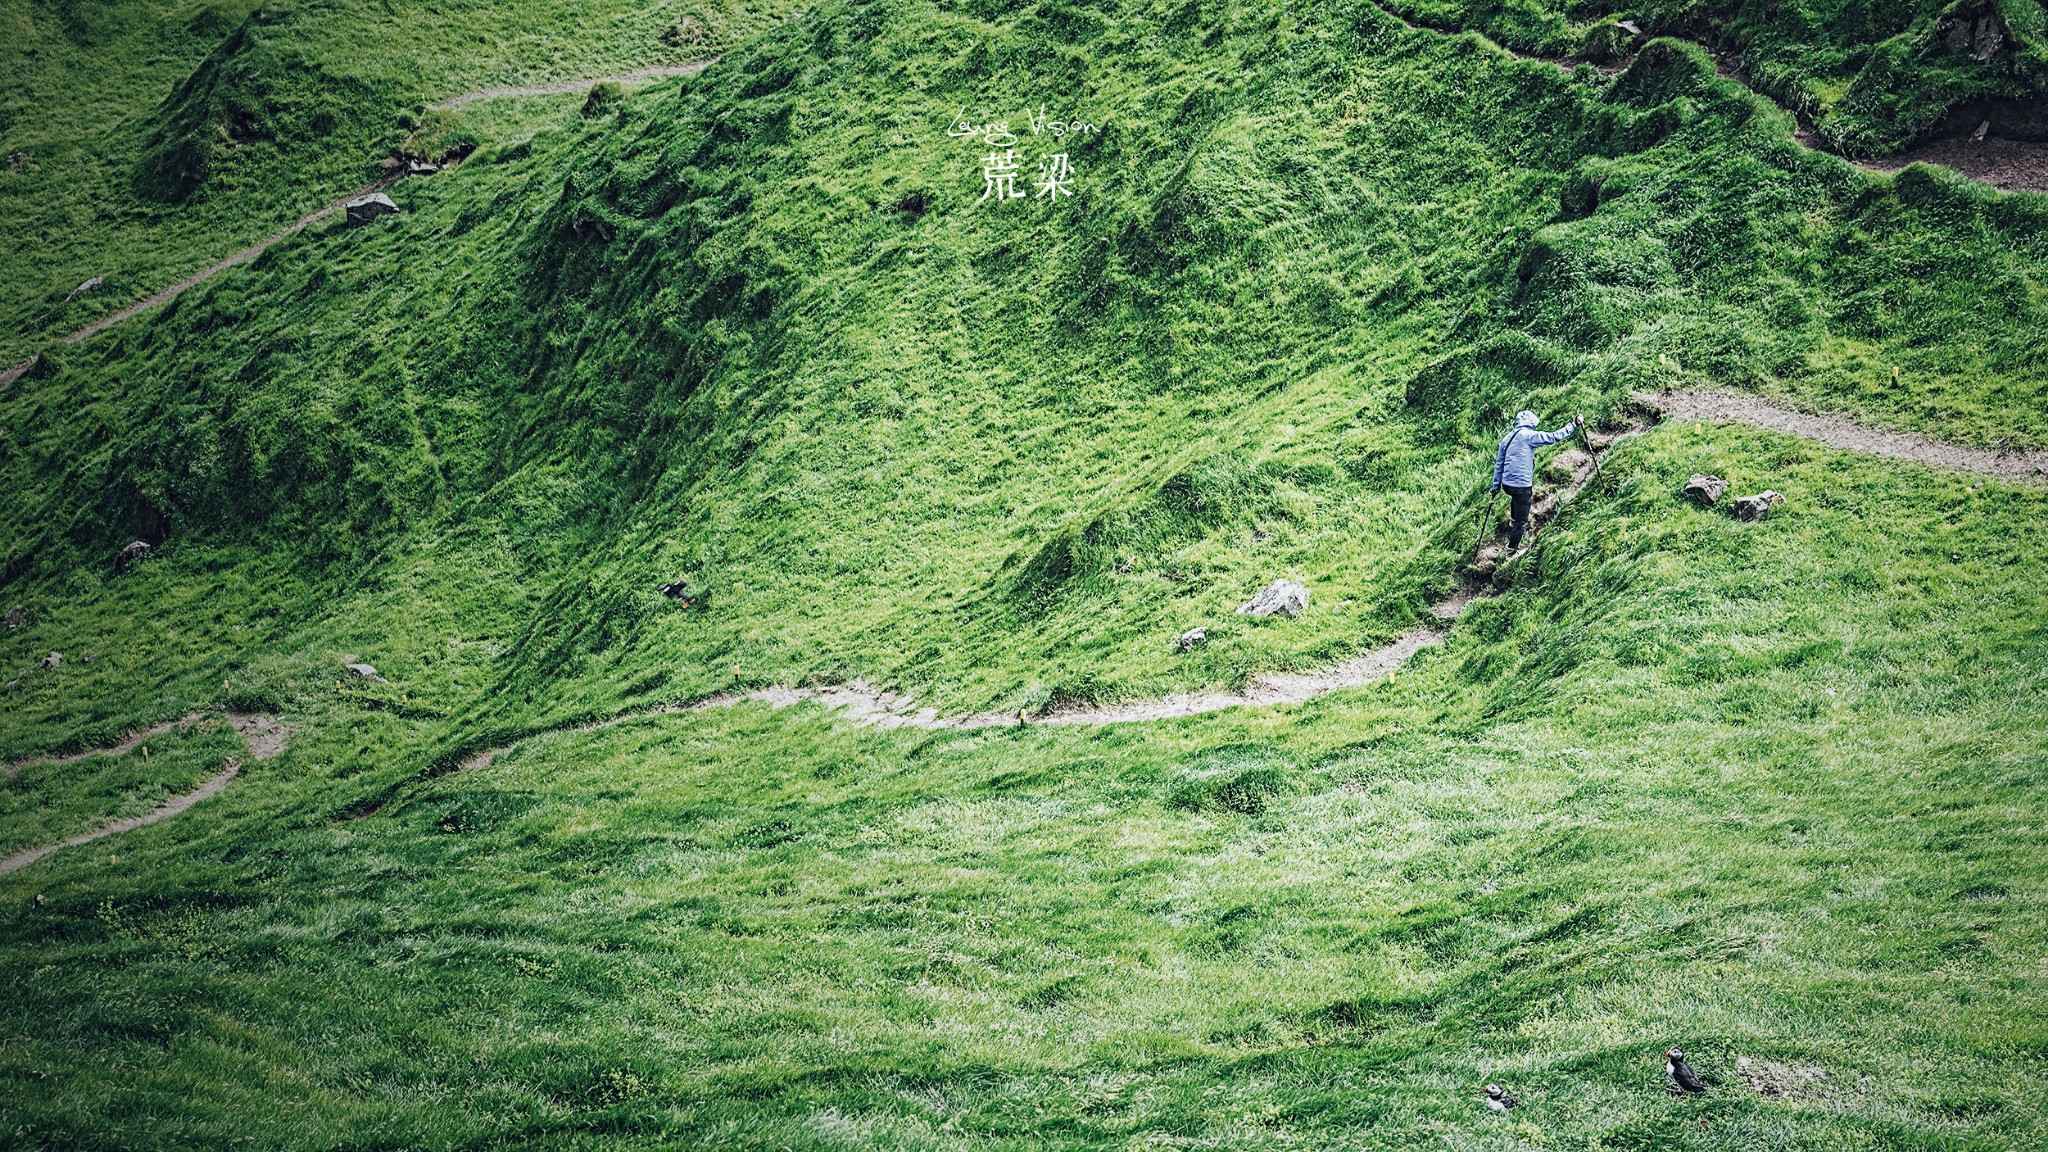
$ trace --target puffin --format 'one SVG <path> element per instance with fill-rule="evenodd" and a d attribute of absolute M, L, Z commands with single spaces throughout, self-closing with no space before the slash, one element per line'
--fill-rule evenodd
<path fill-rule="evenodd" d="M 1488 1107 L 1496 1111 L 1504 1112 L 1517 1106 L 1517 1101 L 1512 1097 L 1507 1095 L 1498 1084 L 1488 1084 L 1484 1086 L 1485 1100 Z"/>
<path fill-rule="evenodd" d="M 1665 1054 L 1666 1060 L 1666 1072 L 1675 1093 L 1696 1093 L 1705 1091 L 1707 1085 L 1687 1062 L 1681 1049 L 1672 1046 Z"/>

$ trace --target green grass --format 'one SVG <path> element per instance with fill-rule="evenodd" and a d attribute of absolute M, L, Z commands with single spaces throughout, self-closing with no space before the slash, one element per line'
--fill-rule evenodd
<path fill-rule="evenodd" d="M 53 905 L 0 917 L 0 958 L 44 972 L 6 1009 L 10 1076 L 42 1086 L 13 1107 L 23 1146 L 218 1144 L 257 1133 L 269 1145 L 657 1144 L 781 1147 L 1409 1146 L 1678 1148 L 2027 1146 L 2042 1140 L 2040 843 L 2041 593 L 2014 541 L 2045 498 L 1847 458 L 1762 433 L 1663 431 L 1622 451 L 1534 559 L 1542 579 L 1485 604 L 1393 683 L 1303 706 L 1108 729 L 881 735 L 816 714 L 751 707 L 535 739 L 486 768 L 411 789 L 371 820 L 334 824 L 317 815 L 347 773 L 381 761 L 323 709 L 278 767 L 225 795 L 214 818 L 132 834 L 133 870 L 62 857 L 37 879 Z M 1792 499 L 1772 520 L 1749 526 L 1678 500 L 1684 474 L 1706 465 L 1765 475 Z M 1810 1099 L 1765 1099 L 1735 1074 L 1737 1058 L 1825 1069 Z M 1699 1101 L 1664 1094 L 1658 1053 L 1680 1042 L 1723 1084 Z M 1234 770 L 1269 780 L 1251 803 L 1190 802 L 1177 781 Z M 1525 1105 L 1504 1119 L 1477 1102 L 1481 1081 L 1505 1081 Z M 258 1103 L 288 1089 L 300 1103 L 284 1121 Z M 1945 521 L 1879 515 L 1898 506 L 1948 509 Z"/>
<path fill-rule="evenodd" d="M 0 641 L 0 756 L 82 747 L 215 704 L 283 715 L 293 742 L 193 811 L 0 882 L 0 1094 L 12 1143 L 33 1146 L 674 1146 L 1998 1148 L 2040 1144 L 2042 595 L 2026 547 L 2045 498 L 1738 429 L 1667 427 L 1626 443 L 1495 599 L 1391 681 L 1303 706 L 1112 729 L 883 734 L 755 706 L 573 732 L 582 722 L 737 687 L 868 678 L 949 712 L 1140 697 L 1334 662 L 1411 628 L 1454 583 L 1497 424 L 1517 407 L 1613 414 L 1641 387 L 1729 384 L 1961 441 L 2046 444 L 2042 206 L 1921 169 L 1882 179 L 1791 144 L 1783 116 L 1668 43 L 1610 84 L 1350 7 L 1149 6 L 835 4 L 732 49 L 710 72 L 586 108 L 585 94 L 475 105 L 426 129 L 480 146 L 458 169 L 393 188 L 404 212 L 361 229 L 319 226 L 150 317 L 48 355 L 0 399 L 0 602 L 28 612 Z M 943 134 L 960 109 L 1018 117 L 1040 105 L 1102 125 L 1068 144 L 1079 192 L 1060 204 L 980 205 L 980 147 Z M 10 780 L 9 844 L 93 826 L 186 782 L 121 759 Z M 1694 470 L 1788 495 L 1771 520 L 1744 525 L 1676 498 Z M 1738 1057 L 1829 1070 L 1813 1100 L 1763 1100 L 1734 1075 Z M 1679 1042 L 1725 1082 L 1704 1101 L 1663 1096 L 1656 1053 Z M 1302 619 L 1251 622 L 1232 609 L 1277 575 L 1312 587 Z M 1527 1102 L 1503 1119 L 1476 1104 L 1488 1078 Z M 467 753 L 532 735 L 486 769 L 447 774 Z M 683 610 L 652 587 L 681 575 L 709 597 Z M 161 547 L 123 572 L 112 555 L 137 536 Z M 1171 639 L 1200 623 L 1211 644 L 1184 656 Z"/>
<path fill-rule="evenodd" d="M 1476 30 L 1524 53 L 1606 62 L 1634 50 L 1642 39 L 1622 33 L 1614 22 L 1628 18 L 1646 37 L 1677 36 L 1730 52 L 1749 83 L 1814 127 L 1823 145 L 1849 156 L 1889 155 L 1942 126 L 1946 114 L 1989 101 L 2037 105 L 2048 91 L 2042 80 L 2048 59 L 2048 20 L 2035 0 L 1956 4 L 1933 0 L 1879 6 L 1794 2 L 1768 8 L 1736 3 L 1502 4 L 1492 0 L 1390 0 L 1387 9 L 1430 28 Z M 2001 41 L 1997 52 L 1984 61 L 1974 59 L 1975 46 L 1951 47 L 1949 19 L 1962 21 L 1964 42 L 1979 19 L 1997 20 Z M 1975 125 L 1945 125 L 1951 135 Z"/>
<path fill-rule="evenodd" d="M 52 843 L 124 818 L 144 814 L 220 772 L 226 758 L 248 759 L 243 743 L 223 718 L 149 739 L 135 750 L 120 756 L 95 756 L 71 763 L 28 763 L 9 779 L 0 794 L 0 856 Z"/>
<path fill-rule="evenodd" d="M 32 159 L 19 169 L 0 164 L 0 361 L 11 364 L 43 344 L 193 273 L 341 194 L 383 176 L 382 161 L 418 120 L 422 106 L 472 89 L 576 79 L 704 58 L 776 24 L 797 10 L 781 2 L 631 4 L 610 0 L 572 3 L 385 5 L 346 1 L 258 6 L 238 0 L 135 0 L 87 6 L 6 0 L 0 26 L 13 30 L 0 54 L 0 157 L 23 152 Z M 702 37 L 666 35 L 682 19 L 694 20 Z M 68 299 L 91 276 L 105 281 L 97 290 Z"/>

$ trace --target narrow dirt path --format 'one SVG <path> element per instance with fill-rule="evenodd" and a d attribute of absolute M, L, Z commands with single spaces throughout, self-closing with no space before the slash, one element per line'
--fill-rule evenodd
<path fill-rule="evenodd" d="M 137 828 L 182 813 L 200 801 L 220 793 L 239 773 L 240 761 L 229 758 L 223 771 L 203 783 L 195 790 L 173 799 L 148 813 L 128 818 L 54 844 L 19 852 L 0 861 L 0 875 L 15 872 L 61 849 L 80 845 Z"/>
<path fill-rule="evenodd" d="M 1816 415 L 1785 408 L 1754 394 L 1727 390 L 1705 389 L 1636 395 L 1635 400 L 1671 419 L 1737 423 L 1793 435 L 1849 451 L 1910 461 L 1934 467 L 1977 474 L 2017 483 L 2048 484 L 2048 451 L 2001 451 L 1971 448 L 1918 435 L 1874 429 L 1839 416 Z"/>
<path fill-rule="evenodd" d="M 253 760 L 270 759 L 281 752 L 291 732 L 270 717 L 255 713 L 197 713 L 130 734 L 112 746 L 56 757 L 31 758 L 6 765 L 5 774 L 10 777 L 31 764 L 71 764 L 92 756 L 107 756 L 124 754 L 149 738 L 191 726 L 209 718 L 225 716 L 243 737 Z M 224 761 L 223 770 L 188 793 L 175 797 L 149 812 L 113 822 L 102 827 L 50 845 L 24 850 L 0 860 L 0 876 L 17 871 L 63 848 L 77 846 L 178 815 L 203 800 L 220 793 L 240 773 L 241 761 L 231 756 Z"/>
<path fill-rule="evenodd" d="M 1496 593 L 1490 581 L 1493 570 L 1529 552 L 1540 532 L 1596 474 L 1599 460 L 1617 441 L 1645 432 L 1650 424 L 1641 421 L 1619 429 L 1592 453 L 1574 445 L 1556 457 L 1573 470 L 1569 480 L 1540 497 L 1532 509 L 1530 534 L 1522 549 L 1507 555 L 1495 544 L 1481 550 L 1478 566 L 1468 567 L 1466 580 L 1454 593 L 1429 608 L 1432 624 L 1411 629 L 1390 642 L 1337 665 L 1306 673 L 1268 673 L 1240 692 L 1218 690 L 1177 693 L 1154 699 L 1100 704 L 1063 706 L 1035 716 L 1025 712 L 987 712 L 945 717 L 932 708 L 920 708 L 912 696 L 877 688 L 862 681 L 826 686 L 775 685 L 743 692 L 722 693 L 687 704 L 672 704 L 624 714 L 588 724 L 536 733 L 468 756 L 454 766 L 455 773 L 483 767 L 526 740 L 559 732 L 587 733 L 654 716 L 705 711 L 756 702 L 780 708 L 813 702 L 861 725 L 883 730 L 908 729 L 957 731 L 1026 726 L 1099 726 L 1180 718 L 1235 708 L 1298 704 L 1344 689 L 1368 686 L 1387 677 L 1418 652 L 1443 643 L 1448 627 L 1476 600 Z M 396 789 L 352 817 L 360 820 L 378 812 L 396 793 Z"/>
<path fill-rule="evenodd" d="M 253 244 L 149 296 L 61 338 L 63 343 L 75 345 L 118 323 L 169 302 L 183 292 L 227 270 L 248 261 L 354 200 L 385 188 L 401 177 L 395 174 L 366 185 L 329 202 Z M 430 107 L 450 111 L 481 100 L 511 97 L 564 94 L 602 83 L 625 83 L 698 74 L 717 60 L 713 58 L 686 64 L 645 68 L 615 75 L 533 86 L 489 88 L 458 94 Z M 36 356 L 0 371 L 0 389 L 10 385 L 36 364 Z"/>

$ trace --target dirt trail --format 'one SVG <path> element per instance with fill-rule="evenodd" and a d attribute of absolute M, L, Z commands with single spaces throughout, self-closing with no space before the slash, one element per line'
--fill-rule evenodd
<path fill-rule="evenodd" d="M 114 745 L 59 757 L 31 758 L 6 765 L 5 774 L 11 777 L 30 764 L 70 764 L 91 756 L 119 755 L 133 749 L 144 740 L 193 725 L 211 717 L 223 717 L 229 720 L 246 741 L 252 760 L 270 759 L 282 751 L 291 731 L 267 715 L 211 712 L 194 714 L 130 734 Z M 54 844 L 24 850 L 0 860 L 0 875 L 15 872 L 54 852 L 140 827 L 184 812 L 198 802 L 220 793 L 240 773 L 241 761 L 232 757 L 225 759 L 223 770 L 190 792 L 174 798 L 147 813 L 126 818 Z"/>
<path fill-rule="evenodd" d="M 240 762 L 230 757 L 223 771 L 206 781 L 193 791 L 173 799 L 148 813 L 114 822 L 99 829 L 72 837 L 59 843 L 22 851 L 0 861 L 0 875 L 15 872 L 60 849 L 84 844 L 108 836 L 117 834 L 179 814 L 197 803 L 222 791 L 239 774 Z"/>
<path fill-rule="evenodd" d="M 1692 390 L 1637 395 L 1634 399 L 1671 419 L 1738 423 L 1785 433 L 1850 451 L 1893 458 L 2020 483 L 2048 483 L 2048 451 L 1999 451 L 1966 447 L 1918 435 L 1874 429 L 1838 416 L 1815 415 L 1785 408 L 1753 394 L 1723 390 Z"/>
<path fill-rule="evenodd" d="M 401 176 L 393 175 L 366 185 L 329 202 L 257 242 L 145 298 L 61 338 L 64 344 L 77 344 L 115 324 L 169 302 L 183 292 L 231 268 L 251 260 L 275 244 L 294 235 L 325 216 L 341 209 L 348 202 L 389 186 Z M 564 94 L 602 83 L 624 83 L 697 74 L 715 62 L 714 58 L 681 65 L 649 67 L 615 75 L 535 86 L 486 88 L 456 95 L 431 106 L 436 109 L 451 110 L 480 100 L 510 97 Z M 11 385 L 36 363 L 36 356 L 0 371 L 0 389 Z"/>
<path fill-rule="evenodd" d="M 1414 628 L 1389 643 L 1334 666 L 1310 672 L 1265 674 L 1240 692 L 1220 690 L 1177 693 L 1155 699 L 1091 705 L 1066 705 L 1036 716 L 1022 712 L 987 712 L 945 717 L 906 694 L 880 689 L 861 681 L 827 686 L 774 685 L 742 692 L 721 693 L 689 704 L 667 705 L 557 731 L 590 732 L 657 715 L 703 711 L 754 702 L 781 708 L 809 702 L 839 713 L 853 722 L 877 729 L 966 730 L 1026 726 L 1099 726 L 1185 717 L 1234 708 L 1297 704 L 1343 689 L 1367 686 L 1386 678 L 1419 651 L 1442 643 L 1449 626 L 1473 601 L 1496 592 L 1482 577 L 1465 581 L 1452 595 L 1430 607 L 1431 625 Z M 1523 548 L 1505 556 L 1496 546 L 1482 552 L 1486 573 L 1527 553 L 1539 533 L 1597 472 L 1598 461 L 1615 442 L 1648 429 L 1647 422 L 1622 427 L 1593 453 L 1572 447 L 1556 457 L 1573 471 L 1568 481 L 1541 496 L 1532 510 L 1532 530 Z M 473 754 L 456 765 L 456 772 L 485 766 L 529 737 Z M 381 800 L 356 816 L 361 819 L 383 808 Z"/>

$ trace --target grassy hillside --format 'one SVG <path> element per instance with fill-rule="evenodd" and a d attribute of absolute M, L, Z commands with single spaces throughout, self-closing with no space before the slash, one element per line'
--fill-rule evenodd
<path fill-rule="evenodd" d="M 11 32 L 0 50 L 0 156 L 25 158 L 0 167 L 0 362 L 13 363 L 39 344 L 158 290 L 335 197 L 385 175 L 380 163 L 420 121 L 424 105 L 479 87 L 545 83 L 703 58 L 775 24 L 796 8 L 772 2 L 630 4 L 615 0 L 549 4 L 386 5 L 343 0 L 259 6 L 240 0 L 139 0 L 87 5 L 8 0 L 0 6 L 0 27 Z M 96 276 L 103 284 L 73 298 L 78 285 Z"/>
<path fill-rule="evenodd" d="M 0 757 L 78 746 L 213 704 L 284 714 L 293 744 L 194 811 L 4 880 L 1 1094 L 23 1145 L 462 1146 L 500 1142 L 932 1147 L 1162 1145 L 1995 1148 L 2040 1141 L 2038 788 L 2042 603 L 2023 547 L 2045 499 L 1724 428 L 1677 425 L 1625 443 L 1511 582 L 1392 682 L 1302 707 L 1100 731 L 886 735 L 755 707 L 566 732 L 579 722 L 737 687 L 869 678 L 952 712 L 1146 696 L 1334 662 L 1411 628 L 1455 581 L 1497 426 L 1516 407 L 1615 416 L 1635 389 L 1722 383 L 1975 444 L 2048 445 L 2044 206 L 1920 169 L 1880 178 L 1792 144 L 1788 119 L 1673 40 L 1651 45 L 1618 78 L 1511 58 L 1478 38 L 1408 28 L 1374 6 L 1070 5 L 834 3 L 730 50 L 710 72 L 611 102 L 579 95 L 472 106 L 434 128 L 482 145 L 455 171 L 395 186 L 399 217 L 308 231 L 144 320 L 49 354 L 0 399 L 0 602 L 25 608 L 5 643 Z M 188 764 L 104 763 L 111 786 L 23 773 L 24 845 L 124 813 L 225 754 L 195 737 Z M 1746 526 L 1674 498 L 1692 470 L 1788 495 L 1780 515 Z M 1724 1080 L 1703 1102 L 1664 1098 L 1655 1054 L 1678 1041 Z M 1314 591 L 1300 620 L 1248 621 L 1231 610 L 1280 575 Z M 1764 1098 L 1738 1077 L 1737 1058 L 1795 1069 L 1793 1099 Z M 983 200 L 985 156 L 1015 149 L 1022 198 Z M 1507 1079 L 1527 1110 L 1497 1119 L 1475 1103 L 1486 1078 Z M 1054 153 L 1072 164 L 1072 196 L 1033 195 Z M 533 735 L 489 768 L 449 774 L 468 752 Z M 680 576 L 708 595 L 686 610 L 652 588 Z M 157 553 L 120 571 L 113 552 L 139 536 Z M 1031 134 L 1036 113 L 1094 130 Z"/>
<path fill-rule="evenodd" d="M 1746 79 L 1813 126 L 1822 144 L 1852 157 L 1895 152 L 1924 133 L 1967 133 L 1988 115 L 2004 133 L 2023 139 L 2048 139 L 2043 101 L 2048 95 L 2048 17 L 2036 0 L 1935 0 L 1882 4 L 1788 3 L 1768 6 L 1733 2 L 1565 3 L 1504 4 L 1489 0 L 1390 0 L 1389 10 L 1434 27 L 1478 30 L 1522 51 L 1605 63 L 1631 55 L 1653 36 L 1680 36 L 1730 52 Z"/>
<path fill-rule="evenodd" d="M 5 1010 L 12 1119 L 22 1146 L 221 1144 L 248 1135 L 273 1146 L 668 1145 L 747 1147 L 1453 1146 L 1502 1148 L 2023 1147 L 2042 1141 L 2041 924 L 2042 595 L 2019 543 L 2045 499 L 1858 461 L 1762 434 L 1666 430 L 1622 450 L 1544 551 L 1542 584 L 1480 607 L 1449 642 L 1385 686 L 1299 708 L 1112 729 L 881 735 L 752 707 L 541 740 L 356 824 L 322 819 L 338 778 L 406 749 L 380 728 L 351 732 L 340 705 L 311 709 L 303 743 L 200 823 L 132 834 L 117 865 L 68 863 L 42 880 L 52 905 L 0 913 L 0 962 L 23 976 Z M 1771 478 L 1799 512 L 1749 526 L 1678 502 L 1674 487 L 1700 467 Z M 1702 1100 L 1668 1098 L 1657 1054 L 1676 1041 L 1723 1084 Z M 1483 1080 L 1507 1082 L 1524 1106 L 1502 1118 L 1477 1103 Z M 1792 1095 L 1763 1096 L 1740 1075 L 1744 1058 Z"/>

